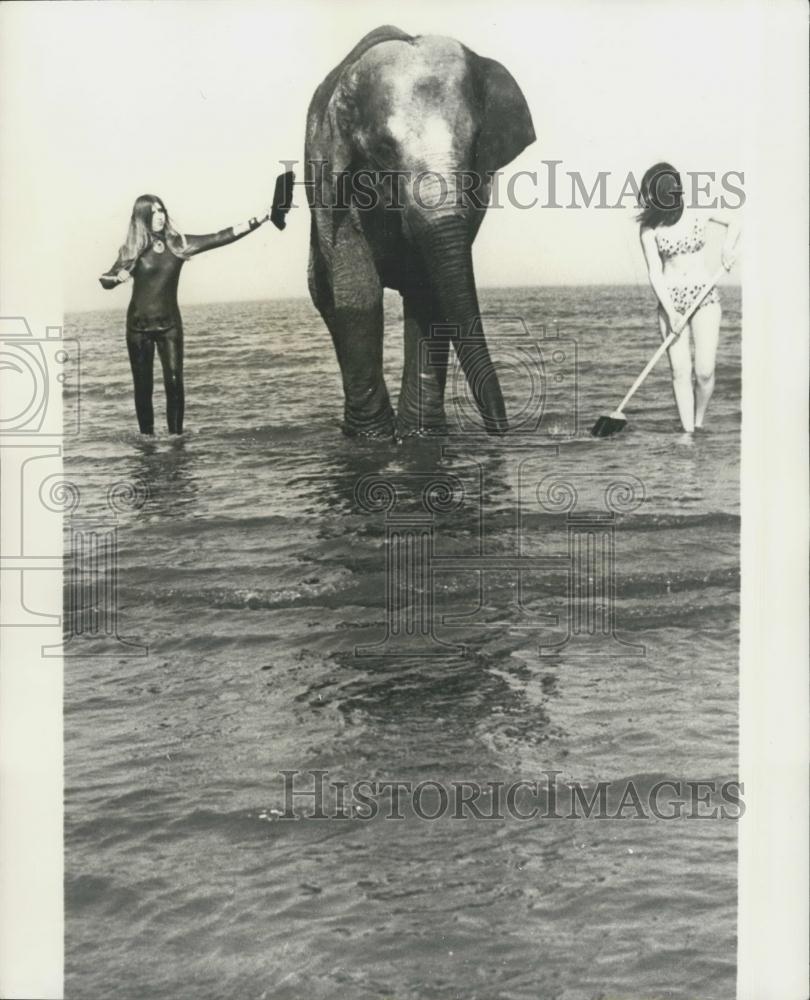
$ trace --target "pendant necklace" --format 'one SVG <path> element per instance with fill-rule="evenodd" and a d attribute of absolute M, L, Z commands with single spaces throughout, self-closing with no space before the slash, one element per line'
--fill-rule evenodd
<path fill-rule="evenodd" d="M 161 254 L 165 251 L 165 245 L 163 241 L 159 238 L 153 238 L 152 248 L 156 253 Z"/>

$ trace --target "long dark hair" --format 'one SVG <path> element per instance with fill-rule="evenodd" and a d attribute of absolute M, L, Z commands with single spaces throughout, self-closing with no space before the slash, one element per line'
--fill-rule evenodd
<path fill-rule="evenodd" d="M 643 176 L 639 190 L 641 210 L 637 218 L 642 228 L 654 228 L 660 225 L 671 226 L 678 222 L 684 212 L 683 190 L 680 174 L 670 163 L 660 162 L 649 168 Z"/>
<path fill-rule="evenodd" d="M 146 194 L 138 197 L 134 204 L 126 237 L 119 253 L 120 266 L 130 272 L 140 256 L 148 247 L 153 238 L 151 228 L 151 218 L 153 206 L 157 205 L 165 215 L 164 239 L 171 252 L 184 260 L 187 252 L 187 244 L 184 236 L 177 232 L 171 221 L 162 199 L 154 195 Z"/>

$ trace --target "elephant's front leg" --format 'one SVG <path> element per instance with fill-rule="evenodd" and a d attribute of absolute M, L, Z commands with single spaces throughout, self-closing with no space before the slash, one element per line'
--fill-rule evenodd
<path fill-rule="evenodd" d="M 425 284 L 404 291 L 404 365 L 397 417 L 398 432 L 402 437 L 419 434 L 443 433 L 447 430 L 444 406 L 444 395 L 448 362 L 449 336 L 441 327 L 435 328 L 439 316 L 437 304 L 431 291 Z"/>
<path fill-rule="evenodd" d="M 394 417 L 383 375 L 383 291 L 371 252 L 363 235 L 356 230 L 347 216 L 338 229 L 327 267 L 321 272 L 323 281 L 329 281 L 331 288 L 321 311 L 332 336 L 342 377 L 345 398 L 344 419 L 344 432 L 349 435 L 392 437 L 394 433 Z M 323 301 L 320 288 L 317 300 Z"/>

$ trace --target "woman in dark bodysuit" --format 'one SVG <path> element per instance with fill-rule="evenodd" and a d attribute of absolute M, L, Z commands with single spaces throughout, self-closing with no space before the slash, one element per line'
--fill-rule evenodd
<path fill-rule="evenodd" d="M 183 330 L 177 299 L 177 289 L 181 269 L 185 261 L 202 252 L 229 244 L 258 228 L 270 214 L 207 236 L 180 235 L 172 225 L 162 199 L 152 195 L 142 195 L 135 202 L 126 239 L 112 268 L 98 279 L 105 289 L 111 289 L 133 278 L 133 290 L 127 314 L 126 338 L 134 383 L 136 413 L 141 433 L 151 435 L 155 431 L 152 401 L 154 351 L 156 346 L 162 366 L 166 398 L 168 430 L 172 434 L 181 434 L 183 429 L 184 398 L 183 375 Z"/>

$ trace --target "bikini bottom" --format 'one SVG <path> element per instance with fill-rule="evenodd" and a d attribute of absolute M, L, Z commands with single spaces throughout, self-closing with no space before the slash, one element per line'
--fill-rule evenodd
<path fill-rule="evenodd" d="M 669 292 L 672 303 L 677 312 L 683 315 L 689 312 L 692 304 L 704 288 L 704 283 L 694 285 L 677 285 L 669 287 Z M 703 299 L 696 311 L 708 306 L 721 303 L 717 287 L 713 287 Z"/>

